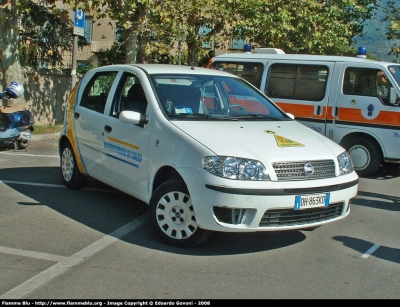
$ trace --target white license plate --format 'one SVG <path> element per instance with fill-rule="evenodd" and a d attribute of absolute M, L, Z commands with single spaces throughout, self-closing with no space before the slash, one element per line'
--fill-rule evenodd
<path fill-rule="evenodd" d="M 324 193 L 326 194 L 310 195 L 302 196 L 300 195 L 296 196 L 295 199 L 294 209 L 297 210 L 305 209 L 309 208 L 318 207 L 329 206 L 330 194 L 331 193 Z"/>

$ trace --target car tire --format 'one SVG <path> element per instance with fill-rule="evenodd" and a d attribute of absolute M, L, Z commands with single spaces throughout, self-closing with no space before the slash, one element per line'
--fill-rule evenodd
<path fill-rule="evenodd" d="M 173 246 L 191 248 L 203 244 L 209 239 L 213 232 L 208 230 L 201 229 L 196 222 L 195 213 L 193 208 L 188 190 L 184 182 L 176 180 L 170 180 L 159 186 L 152 195 L 149 206 L 150 220 L 156 232 L 164 241 Z"/>
<path fill-rule="evenodd" d="M 79 189 L 83 187 L 86 178 L 87 177 L 79 172 L 74 152 L 70 143 L 69 142 L 65 142 L 62 147 L 61 155 L 60 164 L 61 173 L 64 184 L 70 189 Z"/>
<path fill-rule="evenodd" d="M 360 177 L 367 177 L 372 175 L 376 173 L 380 166 L 382 160 L 382 156 L 379 149 L 377 144 L 369 139 L 363 138 L 358 137 L 350 141 L 345 147 L 351 157 L 353 162 L 354 168 Z"/>

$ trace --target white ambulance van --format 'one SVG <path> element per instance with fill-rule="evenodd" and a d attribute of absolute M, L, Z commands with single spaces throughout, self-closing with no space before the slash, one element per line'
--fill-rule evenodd
<path fill-rule="evenodd" d="M 285 54 L 281 49 L 261 48 L 254 53 L 246 52 L 242 53 L 224 54 L 214 57 L 209 68 L 229 72 L 242 77 L 262 91 L 286 112 L 294 114 L 297 120 L 341 145 L 350 153 L 356 170 L 361 177 L 371 176 L 377 171 L 381 164 L 387 162 L 400 163 L 400 64 L 365 59 L 365 56 L 352 57 L 294 54 Z"/>

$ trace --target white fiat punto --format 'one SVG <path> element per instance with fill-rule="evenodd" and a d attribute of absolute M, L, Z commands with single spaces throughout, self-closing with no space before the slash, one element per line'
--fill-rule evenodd
<path fill-rule="evenodd" d="M 276 231 L 311 228 L 343 219 L 350 213 L 350 200 L 357 195 L 358 179 L 348 153 L 336 143 L 294 120 L 292 115 L 285 113 L 250 83 L 232 74 L 198 67 L 156 64 L 134 64 L 105 66 L 88 71 L 75 87 L 71 94 L 59 140 L 60 164 L 63 181 L 68 188 L 78 189 L 83 186 L 86 178 L 90 176 L 148 204 L 150 221 L 162 239 L 174 246 L 193 247 L 205 242 L 214 231 L 234 232 Z"/>

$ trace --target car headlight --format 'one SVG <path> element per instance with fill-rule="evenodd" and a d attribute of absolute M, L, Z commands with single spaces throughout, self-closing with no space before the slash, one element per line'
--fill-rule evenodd
<path fill-rule="evenodd" d="M 240 180 L 270 180 L 269 174 L 265 167 L 260 161 L 249 159 L 235 157 L 223 156 L 208 156 L 203 158 L 203 168 L 213 174 L 224 178 Z"/>
<path fill-rule="evenodd" d="M 346 151 L 344 152 L 338 156 L 337 155 L 338 164 L 339 162 L 339 167 L 340 175 L 344 175 L 350 173 L 354 171 L 354 167 L 350 156 Z"/>

